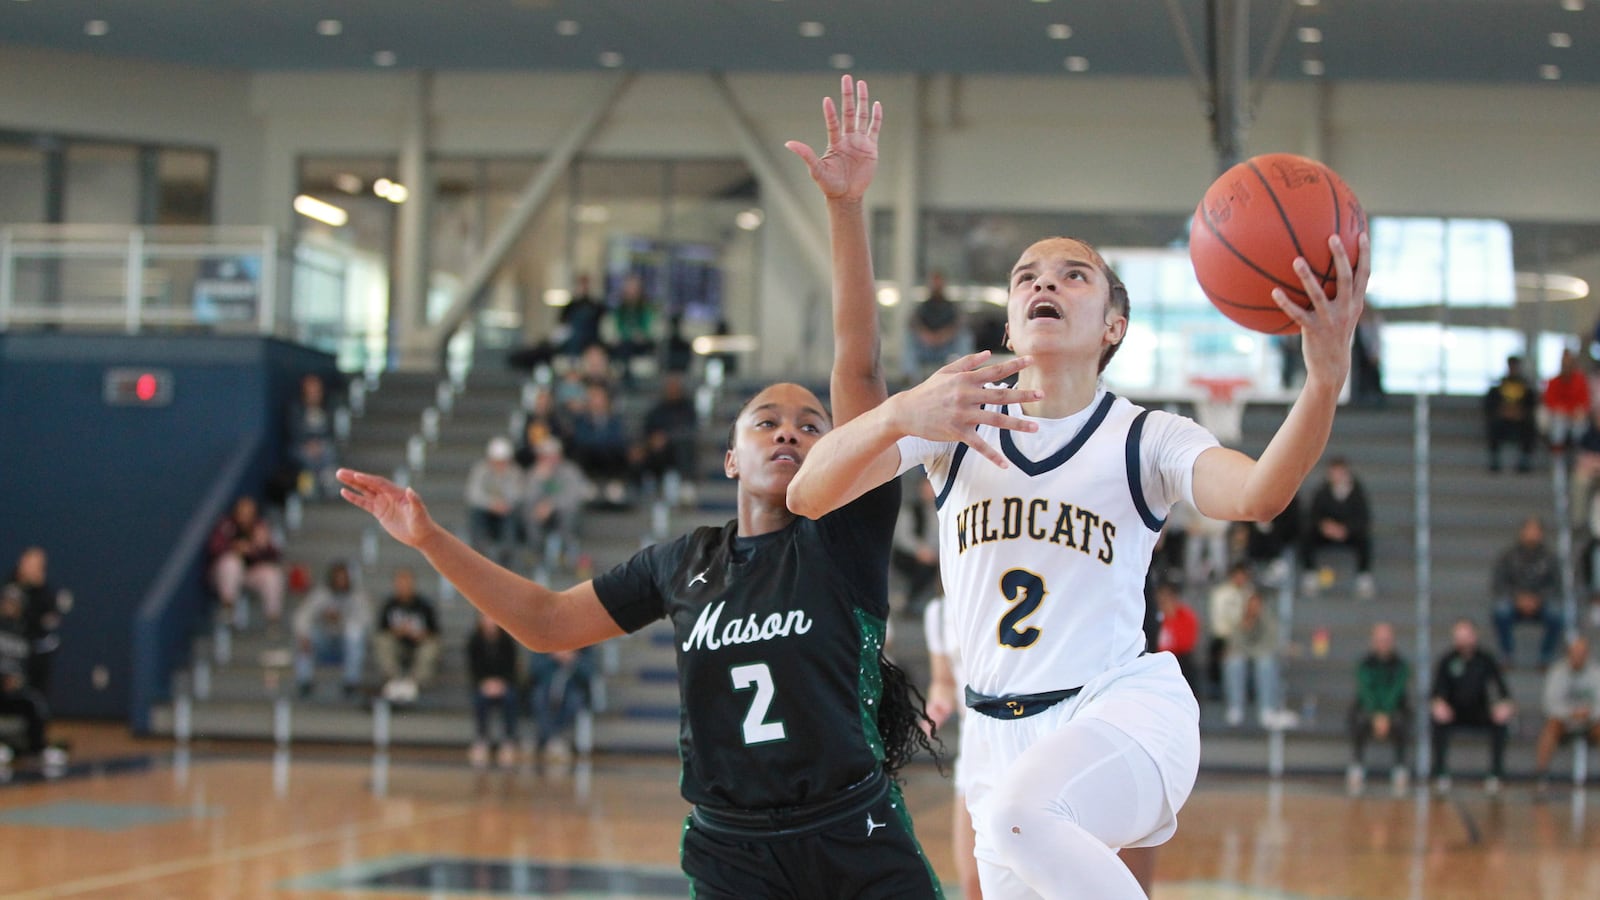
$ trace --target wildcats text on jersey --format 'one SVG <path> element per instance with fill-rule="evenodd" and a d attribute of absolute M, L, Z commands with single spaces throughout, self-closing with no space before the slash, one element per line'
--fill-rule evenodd
<path fill-rule="evenodd" d="M 687 652 L 700 647 L 714 651 L 726 645 L 762 642 L 777 638 L 804 634 L 810 631 L 813 623 L 804 610 L 790 610 L 785 614 L 771 613 L 762 621 L 754 613 L 742 619 L 731 620 L 719 630 L 720 618 L 726 605 L 726 600 L 702 608 L 688 639 L 682 643 L 682 651 Z"/>
<path fill-rule="evenodd" d="M 970 547 L 997 541 L 1027 539 L 1078 550 L 1104 564 L 1110 565 L 1114 558 L 1114 545 L 1117 529 L 1114 522 L 1092 511 L 1063 502 L 1056 502 L 1043 498 L 1006 497 L 998 501 L 986 499 L 963 508 L 953 519 L 959 555 Z"/>

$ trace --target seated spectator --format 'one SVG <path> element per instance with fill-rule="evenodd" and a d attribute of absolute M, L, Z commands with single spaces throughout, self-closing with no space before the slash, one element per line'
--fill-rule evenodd
<path fill-rule="evenodd" d="M 656 306 L 645 293 L 643 280 L 636 274 L 629 274 L 624 279 L 613 315 L 613 321 L 616 338 L 614 355 L 620 364 L 624 383 L 632 385 L 634 379 L 633 364 L 635 359 L 653 357 L 656 347 L 654 329 Z"/>
<path fill-rule="evenodd" d="M 892 569 L 904 579 L 906 587 L 906 609 L 913 614 L 919 614 L 925 604 L 941 590 L 939 559 L 939 539 L 937 511 L 934 504 L 935 495 L 931 484 L 919 468 L 905 475 L 913 482 L 903 493 L 904 498 L 895 527 L 890 560 Z"/>
<path fill-rule="evenodd" d="M 566 416 L 559 410 L 552 391 L 547 388 L 541 388 L 534 393 L 532 408 L 526 411 L 527 416 L 523 428 L 522 440 L 515 452 L 515 459 L 519 467 L 526 471 L 533 466 L 538 445 L 548 438 L 555 438 L 563 443 L 570 441 L 571 429 Z"/>
<path fill-rule="evenodd" d="M 324 383 L 319 375 L 307 374 L 302 378 L 300 398 L 290 406 L 287 423 L 290 458 L 297 470 L 297 490 L 304 497 L 337 497 L 339 488 L 334 474 L 338 466 L 336 434 L 333 411 L 326 401 Z"/>
<path fill-rule="evenodd" d="M 434 677 L 438 655 L 439 626 L 434 606 L 427 598 L 417 593 L 414 573 L 408 568 L 399 568 L 394 573 L 391 594 L 380 613 L 374 640 L 374 652 L 378 666 L 385 680 L 384 696 L 393 702 L 406 703 L 414 701 L 420 690 L 427 687 Z"/>
<path fill-rule="evenodd" d="M 582 353 L 576 368 L 568 370 L 556 384 L 554 389 L 555 411 L 570 426 L 572 421 L 583 413 L 587 404 L 587 391 L 590 386 L 599 385 L 611 391 L 615 382 L 611 366 L 611 354 L 605 345 L 597 343 L 589 346 Z"/>
<path fill-rule="evenodd" d="M 1156 588 L 1157 607 L 1160 613 L 1160 628 L 1157 641 L 1157 651 L 1172 653 L 1177 660 L 1184 677 L 1198 698 L 1203 689 L 1196 657 L 1199 640 L 1199 621 L 1195 610 L 1183 600 L 1181 587 L 1176 581 L 1161 581 Z"/>
<path fill-rule="evenodd" d="M 626 500 L 626 484 L 633 479 L 635 454 L 622 418 L 613 411 L 611 394 L 604 386 L 591 385 L 587 388 L 585 409 L 573 422 L 573 439 L 567 451 L 587 477 L 599 485 L 607 502 L 618 506 Z"/>
<path fill-rule="evenodd" d="M 1543 691 L 1543 703 L 1546 719 L 1538 740 L 1536 767 L 1539 791 L 1547 790 L 1550 764 L 1560 743 L 1569 738 L 1587 741 L 1591 744 L 1600 745 L 1600 667 L 1589 660 L 1587 638 L 1576 636 L 1569 641 L 1565 659 L 1552 665 L 1546 675 Z"/>
<path fill-rule="evenodd" d="M 1355 551 L 1357 571 L 1355 589 L 1359 598 L 1370 599 L 1375 595 L 1375 586 L 1371 571 L 1372 546 L 1370 508 L 1364 488 L 1353 474 L 1347 461 L 1339 456 L 1328 460 L 1325 482 L 1315 491 L 1310 506 L 1309 523 L 1301 542 L 1302 592 L 1309 594 L 1334 584 L 1332 568 L 1318 568 L 1317 560 L 1320 549 L 1330 546 L 1349 547 Z"/>
<path fill-rule="evenodd" d="M 1248 675 L 1253 674 L 1260 727 L 1271 729 L 1285 727 L 1289 724 L 1281 706 L 1279 676 L 1280 633 L 1276 615 L 1265 603 L 1259 591 L 1251 590 L 1246 599 L 1243 614 L 1229 642 L 1224 665 L 1224 688 L 1227 706 L 1225 717 L 1230 727 L 1243 723 Z"/>
<path fill-rule="evenodd" d="M 496 757 L 502 768 L 515 764 L 520 707 L 518 663 L 521 647 L 488 616 L 480 612 L 477 618 L 477 625 L 466 646 L 475 725 L 475 736 L 469 751 L 469 759 L 475 768 L 488 765 L 491 735 L 490 716 L 497 706 L 503 723 Z"/>
<path fill-rule="evenodd" d="M 43 694 L 27 683 L 27 673 L 32 653 L 32 642 L 29 637 L 22 592 L 8 587 L 0 596 L 0 715 L 17 716 L 24 720 L 26 730 L 23 745 L 15 750 L 7 744 L 0 744 L 0 769 L 7 768 L 19 749 L 22 756 L 42 755 L 45 766 L 58 767 L 66 763 L 65 750 L 47 745 L 46 735 L 51 717 L 50 708 Z"/>
<path fill-rule="evenodd" d="M 589 498 L 591 487 L 581 470 L 564 456 L 561 442 L 551 436 L 539 444 L 535 461 L 525 479 L 525 494 L 521 502 L 530 549 L 542 554 L 540 564 L 550 570 L 561 567 L 564 561 L 575 560 L 578 552 L 578 537 L 583 505 Z"/>
<path fill-rule="evenodd" d="M 577 276 L 575 287 L 567 305 L 562 308 L 559 319 L 561 333 L 560 352 L 574 362 L 590 347 L 601 344 L 601 325 L 605 312 L 605 307 L 593 294 L 591 277 L 586 272 Z"/>
<path fill-rule="evenodd" d="M 1522 359 L 1516 355 L 1507 358 L 1507 373 L 1487 391 L 1484 399 L 1489 471 L 1501 472 L 1501 444 L 1514 441 L 1519 451 L 1517 466 L 1519 472 L 1530 472 L 1536 427 L 1537 392 L 1522 374 Z"/>
<path fill-rule="evenodd" d="M 5 588 L 5 592 L 15 592 L 21 602 L 27 637 L 31 645 L 25 673 L 26 684 L 48 700 L 52 682 L 53 662 L 60 645 L 59 630 L 63 615 L 71 610 L 72 596 L 69 591 L 52 587 L 47 580 L 48 558 L 42 547 L 27 547 L 19 557 L 11 582 Z"/>
<path fill-rule="evenodd" d="M 1553 451 L 1561 452 L 1576 443 L 1589 423 L 1591 408 L 1590 388 L 1587 374 L 1580 368 L 1576 354 L 1570 350 L 1563 350 L 1559 373 L 1547 382 L 1542 399 L 1543 407 L 1547 420 L 1547 438 Z"/>
<path fill-rule="evenodd" d="M 682 485 L 696 483 L 698 474 L 697 445 L 699 429 L 698 414 L 681 373 L 668 373 L 662 377 L 661 396 L 645 415 L 642 460 L 643 473 L 661 487 L 663 498 L 670 504 L 677 505 Z"/>
<path fill-rule="evenodd" d="M 1539 654 L 1540 666 L 1548 666 L 1554 659 L 1563 636 L 1563 619 L 1558 606 L 1560 586 L 1560 564 L 1553 551 L 1545 544 L 1542 523 L 1537 517 L 1530 517 L 1522 524 L 1517 543 L 1502 552 L 1495 565 L 1492 577 L 1493 619 L 1501 651 L 1509 662 L 1514 659 L 1514 626 L 1520 622 L 1540 622 L 1545 630 Z"/>
<path fill-rule="evenodd" d="M 1297 496 L 1292 496 L 1286 507 L 1278 516 L 1267 522 L 1242 522 L 1235 525 L 1245 531 L 1245 558 L 1255 570 L 1262 573 L 1260 579 L 1264 585 L 1275 586 L 1286 585 L 1291 574 L 1290 552 L 1298 549 L 1301 532 L 1301 508 Z"/>
<path fill-rule="evenodd" d="M 911 312 L 903 356 L 903 373 L 908 381 L 919 382 L 932 372 L 955 358 L 970 352 L 971 342 L 960 307 L 946 296 L 943 272 L 934 271 L 929 274 L 928 296 Z"/>
<path fill-rule="evenodd" d="M 341 561 L 329 565 L 324 582 L 312 590 L 297 610 L 293 623 L 296 641 L 295 674 L 298 692 L 302 698 L 310 696 L 316 666 L 341 666 L 343 694 L 347 700 L 359 696 L 371 615 L 370 603 L 364 591 L 354 585 L 349 567 Z"/>
<path fill-rule="evenodd" d="M 1499 664 L 1480 649 L 1476 627 L 1469 619 L 1460 619 L 1452 627 L 1452 649 L 1442 656 L 1438 663 L 1431 692 L 1430 710 L 1434 772 L 1438 791 L 1448 791 L 1452 784 L 1447 758 L 1450 737 L 1458 729 L 1466 728 L 1489 731 L 1491 743 L 1491 764 L 1484 790 L 1497 793 L 1504 773 L 1504 754 L 1508 733 L 1507 725 L 1515 710 Z"/>
<path fill-rule="evenodd" d="M 536 752 L 553 761 L 561 761 L 571 757 L 573 748 L 566 734 L 576 720 L 578 713 L 589 706 L 592 694 L 592 680 L 594 676 L 594 655 L 592 646 L 577 650 L 548 653 L 529 653 L 529 699 L 536 727 Z"/>
<path fill-rule="evenodd" d="M 248 626 L 248 612 L 241 593 L 246 587 L 260 600 L 266 620 L 274 627 L 282 618 L 285 577 L 282 554 L 269 523 L 260 516 L 256 501 L 251 496 L 241 496 L 236 501 L 232 510 L 214 526 L 207 544 L 210 582 L 218 597 L 222 613 L 238 629 Z"/>
<path fill-rule="evenodd" d="M 503 565 L 509 565 L 514 551 L 522 542 L 520 504 L 523 492 L 523 475 L 513 462 L 513 450 L 509 439 L 497 435 L 487 443 L 485 458 L 475 463 L 469 473 L 465 494 L 468 510 L 469 540 L 474 549 Z"/>
<path fill-rule="evenodd" d="M 1224 661 L 1228 654 L 1229 645 L 1242 620 L 1248 595 L 1257 591 L 1251 579 L 1251 570 L 1247 564 L 1240 562 L 1231 567 L 1226 580 L 1212 587 L 1208 595 L 1208 613 L 1207 624 L 1210 636 L 1208 651 L 1207 674 L 1208 693 L 1215 697 L 1221 695 Z"/>
<path fill-rule="evenodd" d="M 1395 753 L 1390 782 L 1396 792 L 1403 792 L 1409 779 L 1408 756 L 1410 720 L 1408 698 L 1410 673 L 1408 663 L 1397 654 L 1394 627 L 1385 621 L 1373 625 L 1370 641 L 1371 652 L 1359 662 L 1356 668 L 1356 698 L 1349 715 L 1349 727 L 1353 745 L 1353 759 L 1346 776 L 1351 792 L 1359 791 L 1365 779 L 1366 748 L 1369 741 L 1389 741 Z"/>

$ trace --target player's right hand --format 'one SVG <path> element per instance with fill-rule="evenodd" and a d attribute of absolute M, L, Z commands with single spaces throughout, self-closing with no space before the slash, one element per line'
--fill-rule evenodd
<path fill-rule="evenodd" d="M 824 99 L 824 115 L 828 144 L 820 158 L 811 147 L 801 141 L 788 141 L 785 146 L 804 160 L 813 179 L 828 199 L 854 201 L 862 199 L 875 174 L 878 157 L 878 138 L 882 120 L 881 104 L 871 103 L 866 82 L 853 80 L 850 75 L 844 75 L 841 82 L 842 118 L 830 97 Z"/>
<path fill-rule="evenodd" d="M 929 688 L 925 704 L 925 711 L 927 718 L 935 729 L 942 727 L 955 711 L 954 693 L 952 687 L 946 684 L 932 684 Z"/>
<path fill-rule="evenodd" d="M 437 531 L 438 525 L 430 516 L 419 495 L 411 488 L 403 489 L 382 477 L 345 468 L 337 470 L 337 478 L 345 486 L 340 493 L 346 500 L 373 515 L 388 533 L 403 544 L 415 548 Z"/>
<path fill-rule="evenodd" d="M 1002 363 L 984 365 L 991 353 L 985 350 L 961 358 L 938 370 L 920 385 L 889 399 L 899 432 L 938 442 L 963 442 L 1001 468 L 1009 466 L 1002 454 L 977 435 L 977 426 L 986 424 L 1009 430 L 1030 432 L 1037 431 L 1037 424 L 984 406 L 1032 402 L 1043 398 L 1043 391 L 1011 388 L 989 388 L 984 385 L 998 382 L 1032 365 L 1032 357 L 1019 357 Z"/>

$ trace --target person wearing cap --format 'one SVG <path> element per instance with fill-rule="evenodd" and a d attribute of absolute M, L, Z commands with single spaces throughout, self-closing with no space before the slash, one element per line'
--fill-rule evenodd
<path fill-rule="evenodd" d="M 523 476 L 513 461 L 513 448 L 509 438 L 497 435 L 488 442 L 485 458 L 475 463 L 469 474 L 466 489 L 470 539 L 473 547 L 503 565 L 509 564 L 511 555 L 522 539 L 520 508 L 523 492 Z"/>
<path fill-rule="evenodd" d="M 530 548 L 537 553 L 542 553 L 541 562 L 546 572 L 560 567 L 563 560 L 575 559 L 581 510 L 593 489 L 579 467 L 565 457 L 562 443 L 555 437 L 547 437 L 536 445 L 533 463 L 527 471 L 522 500 L 525 530 Z"/>

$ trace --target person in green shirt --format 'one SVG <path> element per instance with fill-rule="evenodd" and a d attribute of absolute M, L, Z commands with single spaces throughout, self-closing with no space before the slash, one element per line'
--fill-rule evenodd
<path fill-rule="evenodd" d="M 1407 757 L 1410 740 L 1408 695 L 1411 671 L 1407 662 L 1397 654 L 1394 627 L 1386 621 L 1373 625 L 1370 641 L 1371 652 L 1359 662 L 1356 669 L 1357 695 L 1350 714 L 1350 728 L 1353 744 L 1353 760 L 1347 772 L 1347 784 L 1352 792 L 1359 792 L 1365 777 L 1365 751 L 1369 741 L 1389 741 L 1394 748 L 1394 763 L 1391 773 L 1391 782 L 1396 792 L 1404 792 L 1409 780 Z"/>

